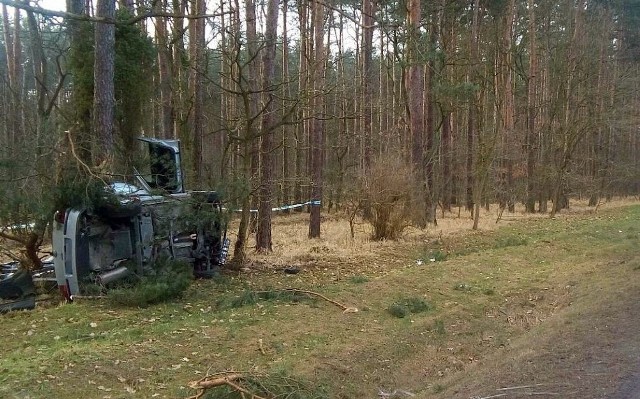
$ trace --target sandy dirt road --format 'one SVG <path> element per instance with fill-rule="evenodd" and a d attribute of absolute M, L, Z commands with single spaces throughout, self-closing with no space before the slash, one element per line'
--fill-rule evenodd
<path fill-rule="evenodd" d="M 523 398 L 640 399 L 640 272 L 637 265 L 640 255 L 631 261 L 621 265 L 614 265 L 606 277 L 596 276 L 590 281 L 584 281 L 582 287 L 571 287 L 576 290 L 575 303 L 474 367 L 455 384 L 456 389 L 445 397 L 473 399 L 504 398 Z"/>

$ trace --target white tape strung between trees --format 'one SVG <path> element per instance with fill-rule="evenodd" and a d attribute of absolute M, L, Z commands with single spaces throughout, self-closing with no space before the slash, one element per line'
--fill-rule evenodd
<path fill-rule="evenodd" d="M 318 200 L 312 200 L 304 203 L 295 204 L 289 205 L 285 205 L 277 207 L 272 208 L 271 210 L 275 212 L 276 211 L 280 211 L 293 209 L 302 207 L 310 205 L 313 206 L 320 206 L 322 201 Z M 257 209 L 251 209 L 250 212 L 255 213 L 259 212 L 258 211 Z M 237 208 L 236 212 L 242 212 L 242 210 Z"/>

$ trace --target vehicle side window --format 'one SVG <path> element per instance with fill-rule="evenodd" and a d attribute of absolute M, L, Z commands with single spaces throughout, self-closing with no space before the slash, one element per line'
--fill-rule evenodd
<path fill-rule="evenodd" d="M 158 146 L 149 146 L 150 154 L 150 164 L 151 180 L 149 184 L 151 188 L 160 189 L 172 192 L 176 191 L 178 188 L 178 180 L 176 167 L 174 158 L 175 156 L 171 149 Z"/>

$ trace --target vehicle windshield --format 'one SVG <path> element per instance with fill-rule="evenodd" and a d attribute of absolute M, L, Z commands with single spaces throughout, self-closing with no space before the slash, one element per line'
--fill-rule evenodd
<path fill-rule="evenodd" d="M 179 150 L 169 143 L 167 144 L 155 139 L 141 139 L 147 151 L 148 157 L 145 157 L 140 164 L 140 172 L 136 171 L 140 178 L 142 178 L 148 189 L 166 191 L 172 193 L 178 193 L 182 192 L 182 185 L 181 172 L 179 168 Z"/>

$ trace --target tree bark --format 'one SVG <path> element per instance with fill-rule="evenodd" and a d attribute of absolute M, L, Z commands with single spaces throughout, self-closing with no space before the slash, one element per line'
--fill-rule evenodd
<path fill-rule="evenodd" d="M 185 31 L 184 24 L 184 18 L 178 17 L 173 19 L 172 40 L 173 65 L 172 72 L 172 78 L 173 122 L 174 126 L 172 130 L 173 138 L 179 138 L 184 137 L 184 127 L 186 123 L 186 112 L 185 95 L 186 91 L 185 84 L 186 81 L 184 64 L 186 59 L 184 35 Z M 186 0 L 172 0 L 172 4 L 173 12 L 178 15 L 184 15 L 186 7 Z"/>
<path fill-rule="evenodd" d="M 200 18 L 192 18 L 189 23 L 190 36 L 189 47 L 190 64 L 189 77 L 190 92 L 192 112 L 190 123 L 192 132 L 189 142 L 192 169 L 194 173 L 194 184 L 197 186 L 201 184 L 203 175 L 202 147 L 204 132 L 204 99 L 205 81 L 203 77 L 206 75 L 206 69 L 204 53 L 206 44 L 205 41 L 205 20 Z M 192 16 L 205 15 L 206 11 L 205 0 L 196 0 L 192 12 Z"/>
<path fill-rule="evenodd" d="M 159 130 L 156 135 L 159 137 L 169 139 L 175 137 L 174 128 L 174 118 L 172 84 L 172 75 L 171 60 L 166 18 L 162 17 L 155 17 L 155 36 L 157 44 L 158 78 L 158 86 L 160 93 L 160 105 Z M 165 11 L 166 7 L 165 0 L 157 0 L 154 4 L 154 11 L 158 12 Z"/>
<path fill-rule="evenodd" d="M 276 108 L 275 81 L 275 65 L 278 16 L 278 0 L 268 0 L 267 17 L 265 21 L 265 43 L 263 51 L 263 94 L 264 102 L 261 129 L 261 155 L 258 221 L 256 236 L 256 250 L 260 252 L 272 252 L 271 226 L 272 182 L 273 175 L 272 166 L 272 142 Z"/>
<path fill-rule="evenodd" d="M 291 162 L 291 151 L 292 141 L 291 129 L 288 124 L 284 124 L 282 128 L 282 204 L 289 204 L 291 199 L 291 182 L 292 178 L 290 160 Z M 289 61 L 289 49 L 288 26 L 287 20 L 288 16 L 288 0 L 282 0 L 282 7 L 283 28 L 282 35 L 283 39 L 282 52 L 282 76 L 284 101 L 282 101 L 283 113 L 283 118 L 285 114 L 285 108 L 286 102 L 292 100 L 292 93 L 290 80 Z"/>
<path fill-rule="evenodd" d="M 423 164 L 425 159 L 424 146 L 424 134 L 425 124 L 423 100 L 424 96 L 424 69 L 419 54 L 418 46 L 420 39 L 421 7 L 420 0 L 407 0 L 407 7 L 408 14 L 407 19 L 408 31 L 407 58 L 408 69 L 405 81 L 405 90 L 407 98 L 407 107 L 409 123 L 409 129 L 411 136 L 411 161 L 417 192 L 415 197 L 417 201 L 415 209 L 422 209 L 424 205 L 424 200 L 427 193 Z M 423 215 L 415 220 L 423 227 L 427 224 Z"/>
<path fill-rule="evenodd" d="M 373 83 L 374 76 L 373 73 L 373 39 L 375 4 L 373 0 L 362 0 L 362 21 L 363 27 L 362 40 L 362 58 L 363 110 L 363 114 L 364 166 L 364 173 L 368 174 L 371 168 L 372 148 L 372 131 Z"/>
<path fill-rule="evenodd" d="M 474 205 L 473 190 L 476 183 L 473 169 L 474 161 L 474 145 L 476 140 L 477 130 L 477 94 L 473 93 L 469 101 L 467 133 L 466 166 L 467 183 L 466 186 L 466 209 L 474 214 Z M 472 84 L 476 81 L 474 69 L 478 67 L 479 21 L 479 9 L 480 5 L 479 0 L 474 0 L 473 12 L 472 29 L 470 40 L 470 61 L 467 73 L 467 82 Z"/>
<path fill-rule="evenodd" d="M 252 0 L 247 0 L 245 4 L 246 32 L 247 43 L 246 44 L 248 58 L 247 65 L 248 72 L 240 69 L 240 74 L 244 74 L 245 87 L 241 87 L 244 109 L 244 136 L 241 141 L 242 151 L 242 173 L 248 189 L 242 202 L 242 211 L 236 243 L 234 250 L 234 258 L 237 263 L 243 263 L 246 257 L 245 247 L 251 215 L 250 209 L 254 182 L 254 172 L 257 167 L 255 142 L 258 138 L 256 127 L 258 115 L 259 95 L 257 79 L 259 74 L 258 59 L 258 51 L 255 4 Z"/>
<path fill-rule="evenodd" d="M 99 23 L 95 27 L 95 47 L 94 80 L 93 125 L 93 130 L 98 143 L 97 158 L 93 161 L 99 164 L 105 161 L 110 162 L 113 158 L 115 148 L 114 129 L 115 91 L 114 85 L 115 63 L 115 24 Z M 115 0 L 98 0 L 96 10 L 96 16 L 104 18 L 115 18 Z"/>
<path fill-rule="evenodd" d="M 13 30 L 9 22 L 9 12 L 3 3 L 3 19 L 5 46 L 7 58 L 8 81 L 10 94 L 9 117 L 9 150 L 12 154 L 20 150 L 24 139 L 24 132 L 25 120 L 23 98 L 23 75 L 22 40 L 21 42 L 22 31 L 20 13 L 20 9 L 14 8 L 13 26 Z"/>
<path fill-rule="evenodd" d="M 309 10 L 305 2 L 298 2 L 298 12 L 300 35 L 300 45 L 298 67 L 298 90 L 303 99 L 302 104 L 311 104 L 309 76 L 310 50 L 309 42 L 310 32 L 308 18 Z M 310 107 L 300 106 L 298 111 L 297 118 L 299 122 L 296 127 L 295 173 L 296 179 L 294 187 L 294 199 L 296 203 L 306 202 L 308 198 L 308 192 L 303 193 L 302 183 L 303 179 L 305 160 L 305 154 L 309 154 L 308 148 L 309 126 L 308 118 L 310 111 Z M 300 207 L 298 209 L 301 213 L 304 209 Z"/>
<path fill-rule="evenodd" d="M 425 212 L 426 222 L 437 225 L 436 213 L 437 195 L 435 181 L 434 165 L 436 161 L 435 138 L 435 80 L 436 66 L 433 54 L 428 59 L 425 77 L 425 99 L 424 103 L 426 116 L 425 125 L 425 159 L 423 160 L 426 189 L 425 196 Z M 429 26 L 429 53 L 435 52 L 437 43 L 437 18 L 433 14 Z"/>
<path fill-rule="evenodd" d="M 529 52 L 529 65 L 527 87 L 527 121 L 526 140 L 525 144 L 526 148 L 527 176 L 527 194 L 525 206 L 526 212 L 531 213 L 535 212 L 536 190 L 535 180 L 536 152 L 536 116 L 537 112 L 536 103 L 537 70 L 537 42 L 536 38 L 537 34 L 535 18 L 534 0 L 528 0 Z"/>
<path fill-rule="evenodd" d="M 324 100 L 323 96 L 324 84 L 325 50 L 324 43 L 324 6 L 318 2 L 314 2 L 312 8 L 312 14 L 314 34 L 313 81 L 313 109 L 314 117 L 312 122 L 311 143 L 311 160 L 312 174 L 311 207 L 309 227 L 309 238 L 319 238 L 321 233 L 321 222 L 320 218 L 321 204 L 323 193 L 323 176 L 324 160 L 322 148 L 324 140 L 324 124 L 323 119 L 324 115 Z"/>

